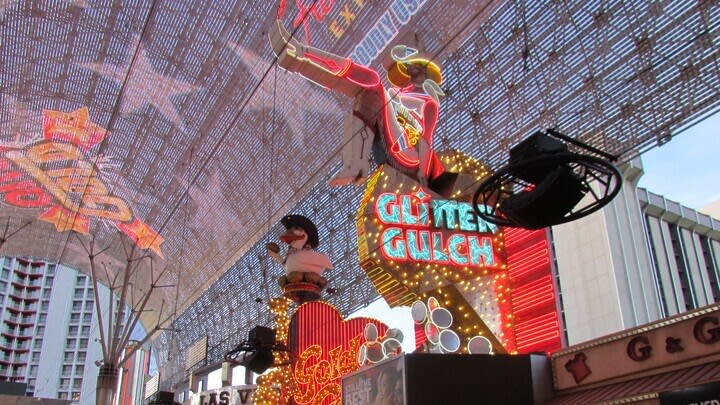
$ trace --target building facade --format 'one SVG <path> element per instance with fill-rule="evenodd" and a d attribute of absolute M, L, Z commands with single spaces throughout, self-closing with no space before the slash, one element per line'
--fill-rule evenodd
<path fill-rule="evenodd" d="M 99 362 L 102 358 L 102 349 L 97 339 L 99 335 L 93 285 L 89 276 L 65 266 L 34 259 L 3 257 L 0 261 L 0 320 L 0 378 L 10 381 L 27 383 L 27 395 L 36 397 L 73 400 L 81 404 L 94 404 Z M 110 291 L 106 286 L 100 286 L 98 293 L 101 306 L 107 312 Z M 139 376 L 141 385 L 145 376 Z"/>
<path fill-rule="evenodd" d="M 140 347 L 134 354 L 125 360 L 121 367 L 119 386 L 117 393 L 118 397 L 116 401 L 117 405 L 142 405 L 144 397 L 145 376 L 148 376 L 150 363 L 150 348 Z M 132 350 L 139 345 L 139 341 L 131 341 L 125 349 L 126 353 Z"/>
<path fill-rule="evenodd" d="M 585 218 L 551 228 L 560 289 L 561 304 L 567 341 L 571 345 L 682 313 L 720 301 L 718 286 L 720 263 L 720 221 L 636 186 L 643 172 L 640 160 L 635 158 L 623 171 L 625 179 L 621 193 L 605 208 Z"/>

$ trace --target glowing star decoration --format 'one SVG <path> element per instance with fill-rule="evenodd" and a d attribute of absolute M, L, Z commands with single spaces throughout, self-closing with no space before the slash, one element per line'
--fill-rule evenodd
<path fill-rule="evenodd" d="M 152 65 L 144 47 L 140 44 L 134 64 L 133 58 L 129 57 L 125 65 L 121 66 L 105 63 L 85 63 L 80 66 L 93 71 L 121 85 L 125 83 L 120 111 L 124 115 L 138 111 L 146 105 L 151 105 L 180 130 L 184 130 L 183 120 L 171 100 L 172 97 L 196 91 L 198 87 L 183 81 L 166 76 L 157 71 Z M 125 81 L 128 70 L 130 70 L 130 76 Z"/>
<path fill-rule="evenodd" d="M 280 94 L 287 90 L 296 91 L 300 94 L 312 94 L 314 102 L 310 103 L 299 102 L 295 103 L 284 101 L 276 104 L 275 107 L 280 115 L 284 117 L 290 131 L 293 143 L 300 147 L 304 147 L 306 132 L 304 128 L 306 115 L 325 114 L 329 116 L 340 116 L 343 112 L 335 99 L 312 83 L 297 75 L 285 74 L 277 75 L 277 82 L 262 79 L 270 67 L 270 63 L 262 58 L 255 52 L 232 42 L 228 42 L 228 47 L 238 56 L 239 60 L 246 68 L 251 77 L 260 83 L 257 94 L 250 99 L 249 107 L 254 110 L 260 111 L 267 108 L 266 101 L 272 99 L 276 88 Z"/>
<path fill-rule="evenodd" d="M 149 248 L 163 258 L 160 246 L 164 239 L 146 224 L 134 216 L 133 211 L 125 200 L 112 193 L 102 177 L 107 157 L 92 155 L 88 152 L 102 142 L 108 135 L 107 131 L 90 120 L 87 107 L 70 112 L 44 110 L 42 115 L 43 129 L 42 137 L 32 137 L 26 142 L 17 141 L 0 145 L 0 200 L 14 207 L 32 209 L 43 209 L 38 218 L 53 225 L 58 232 L 71 231 L 88 235 L 92 218 L 112 225 L 124 232 L 141 248 Z"/>
<path fill-rule="evenodd" d="M 289 346 L 291 351 L 297 355 L 297 360 L 294 366 L 293 375 L 296 389 L 293 395 L 293 403 L 299 405 L 311 404 L 316 405 L 340 404 L 341 398 L 340 380 L 342 376 L 359 369 L 357 357 L 360 349 L 366 341 L 364 331 L 367 325 L 371 323 L 375 325 L 379 336 L 384 336 L 389 328 L 378 320 L 363 317 L 344 320 L 334 307 L 324 302 L 316 301 L 302 304 L 293 315 L 290 323 Z"/>
<path fill-rule="evenodd" d="M 88 108 L 85 107 L 70 113 L 45 110 L 43 112 L 43 134 L 45 139 L 62 141 L 76 145 L 83 149 L 86 152 L 99 143 L 106 137 L 107 133 L 105 129 L 90 121 Z"/>
<path fill-rule="evenodd" d="M 49 223 L 53 224 L 58 232 L 73 231 L 84 234 L 87 234 L 89 229 L 89 221 L 88 217 L 74 213 L 58 205 L 56 205 L 51 207 L 46 211 L 41 214 L 38 218 Z"/>
<path fill-rule="evenodd" d="M 164 257 L 159 246 L 165 241 L 159 234 L 146 224 L 136 218 L 131 223 L 122 223 L 118 224 L 118 228 L 121 230 L 133 240 L 137 246 L 143 249 L 151 249 L 162 258 Z"/>

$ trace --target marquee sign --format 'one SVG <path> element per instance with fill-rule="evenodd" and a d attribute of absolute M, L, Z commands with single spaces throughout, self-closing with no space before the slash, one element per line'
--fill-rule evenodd
<path fill-rule="evenodd" d="M 701 364 L 717 360 L 720 356 L 720 305 L 711 305 L 693 311 L 616 334 L 593 340 L 571 348 L 553 353 L 552 361 L 555 389 L 562 390 L 599 383 L 604 383 L 633 375 L 650 375 L 662 373 L 683 363 Z"/>
<path fill-rule="evenodd" d="M 255 385 L 241 385 L 239 386 L 229 386 L 205 391 L 195 394 L 191 394 L 190 398 L 183 403 L 183 405 L 249 405 L 253 404 L 253 395 L 257 388 Z"/>
<path fill-rule="evenodd" d="M 293 29 L 298 29 L 296 36 L 307 44 L 311 45 L 320 42 L 316 38 L 321 36 L 334 41 L 339 40 L 350 29 L 369 3 L 368 0 L 281 0 L 278 9 L 277 17 L 282 20 L 286 20 Z M 351 52 L 349 58 L 362 65 L 368 66 L 382 53 L 397 35 L 402 27 L 409 23 L 410 19 L 424 6 L 427 0 L 393 0 L 376 22 L 366 33 Z"/>
<path fill-rule="evenodd" d="M 504 237 L 501 229 L 477 216 L 467 198 L 446 199 L 438 197 L 391 167 L 383 166 L 369 180 L 356 218 L 360 263 L 375 287 L 391 306 L 408 305 L 417 299 L 417 294 L 443 286 L 493 274 L 505 269 Z M 445 155 L 440 157 L 446 164 L 469 158 L 457 153 L 451 156 Z M 473 170 L 480 176 L 484 174 L 482 166 L 478 163 Z"/>
<path fill-rule="evenodd" d="M 108 136 L 108 131 L 90 120 L 88 107 L 67 113 L 58 111 L 42 110 L 43 136 L 26 141 L 0 144 L 0 200 L 15 207 L 41 210 L 37 218 L 52 224 L 58 232 L 72 231 L 88 235 L 91 220 L 102 221 L 115 227 L 129 237 L 138 247 L 154 251 L 158 256 L 163 257 L 160 246 L 164 240 L 156 231 L 135 216 L 127 201 L 112 193 L 112 187 L 106 182 L 104 174 L 110 164 L 107 156 L 90 152 Z"/>
<path fill-rule="evenodd" d="M 317 405 L 339 404 L 341 399 L 340 377 L 358 369 L 358 351 L 365 341 L 364 328 L 369 323 L 375 324 L 381 337 L 389 329 L 382 322 L 368 318 L 356 318 L 345 321 L 334 307 L 324 302 L 316 301 L 302 304 L 293 315 L 290 323 L 289 342 L 290 350 L 298 355 L 294 365 L 293 376 L 295 381 L 296 389 L 291 402 L 298 405 L 312 404 Z"/>

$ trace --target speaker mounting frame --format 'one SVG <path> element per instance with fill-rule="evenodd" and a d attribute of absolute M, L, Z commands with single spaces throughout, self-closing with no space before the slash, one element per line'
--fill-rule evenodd
<path fill-rule="evenodd" d="M 535 185 L 520 178 L 520 173 L 536 170 L 541 170 L 549 166 L 558 166 L 567 165 L 577 177 L 587 192 L 581 201 L 561 218 L 550 221 L 528 229 L 539 229 L 576 220 L 586 216 L 598 210 L 610 202 L 619 192 L 622 186 L 622 176 L 618 169 L 609 161 L 595 156 L 569 152 L 562 152 L 534 158 L 518 163 L 505 166 L 492 175 L 483 180 L 476 190 L 473 199 L 473 205 L 477 214 L 483 219 L 499 226 L 512 227 L 523 227 L 509 218 L 500 209 L 501 201 L 517 193 L 533 189 Z M 605 153 L 559 133 L 553 130 L 547 130 L 548 134 L 565 140 L 615 161 L 617 157 Z"/>

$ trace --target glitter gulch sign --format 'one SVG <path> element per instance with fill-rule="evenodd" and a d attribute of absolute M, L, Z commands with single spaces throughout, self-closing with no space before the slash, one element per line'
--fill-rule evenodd
<path fill-rule="evenodd" d="M 444 286 L 476 279 L 506 270 L 506 258 L 504 246 L 504 230 L 484 220 L 476 214 L 466 195 L 443 198 L 424 188 L 392 167 L 382 166 L 369 178 L 356 218 L 360 264 L 377 290 L 391 307 L 409 305 L 418 298 L 418 294 Z M 440 155 L 447 167 L 455 167 L 457 160 L 471 160 L 460 153 Z"/>

